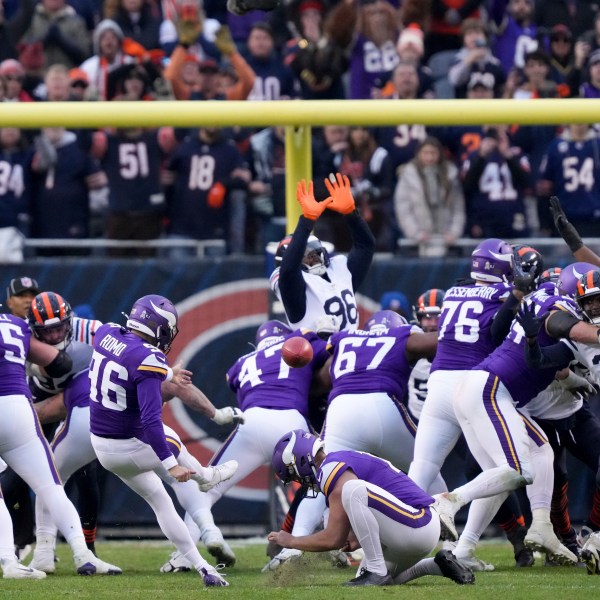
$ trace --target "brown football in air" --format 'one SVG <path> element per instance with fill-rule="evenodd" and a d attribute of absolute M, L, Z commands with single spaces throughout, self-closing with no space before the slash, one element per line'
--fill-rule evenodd
<path fill-rule="evenodd" d="M 313 351 L 312 346 L 306 338 L 299 336 L 294 336 L 285 340 L 281 350 L 283 359 L 290 367 L 299 368 L 306 366 L 313 359 Z"/>

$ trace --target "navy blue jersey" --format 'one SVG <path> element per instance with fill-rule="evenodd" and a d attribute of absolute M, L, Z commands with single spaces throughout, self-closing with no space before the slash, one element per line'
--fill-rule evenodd
<path fill-rule="evenodd" d="M 169 233 L 196 239 L 217 239 L 226 237 L 228 228 L 228 205 L 225 200 L 220 206 L 211 207 L 208 203 L 208 194 L 213 184 L 226 181 L 234 170 L 243 166 L 243 158 L 231 140 L 221 139 L 210 145 L 203 142 L 195 136 L 186 140 L 178 147 L 169 161 L 168 170 L 176 172 L 176 181 L 169 207 L 170 225 Z"/>
<path fill-rule="evenodd" d="M 375 136 L 378 144 L 387 150 L 389 154 L 392 167 L 395 169 L 399 166 L 408 162 L 414 158 L 417 149 L 420 144 L 427 136 L 427 131 L 424 125 L 404 125 L 393 127 L 380 127 L 375 130 Z"/>
<path fill-rule="evenodd" d="M 165 199 L 160 179 L 160 168 L 163 155 L 158 142 L 158 130 L 143 132 L 140 137 L 130 139 L 121 134 L 107 134 L 107 150 L 102 160 L 102 164 L 106 172 L 110 187 L 109 204 L 111 212 L 159 212 L 163 210 L 165 203 Z"/>
<path fill-rule="evenodd" d="M 287 98 L 296 98 L 300 96 L 299 87 L 293 72 L 290 67 L 284 65 L 282 61 L 273 57 L 267 60 L 258 59 L 250 55 L 246 57 L 247 62 L 254 71 L 256 75 L 253 87 L 248 97 L 248 100 L 277 100 Z"/>
<path fill-rule="evenodd" d="M 553 182 L 553 193 L 559 197 L 567 218 L 576 219 L 597 219 L 600 215 L 600 145 L 596 138 L 578 142 L 559 138 L 553 141 L 548 148 L 540 166 L 540 179 L 548 180 Z"/>
<path fill-rule="evenodd" d="M 8 152 L 2 151 L 0 154 L 0 227 L 17 227 L 19 223 L 18 215 L 27 211 L 27 205 L 25 192 L 24 171 L 24 165 L 28 162 L 31 153 L 27 151 Z"/>

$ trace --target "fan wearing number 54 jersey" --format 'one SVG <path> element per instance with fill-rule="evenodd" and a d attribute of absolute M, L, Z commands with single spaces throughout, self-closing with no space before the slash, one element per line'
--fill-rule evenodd
<path fill-rule="evenodd" d="M 292 236 L 288 236 L 281 241 L 275 256 L 276 267 L 270 278 L 271 286 L 276 296 L 282 302 L 288 322 L 292 328 L 316 329 L 316 320 L 325 315 L 335 316 L 342 331 L 358 327 L 358 311 L 354 292 L 365 278 L 372 260 L 375 248 L 375 240 L 367 224 L 355 209 L 348 178 L 337 173 L 337 177 L 332 176 L 324 181 L 331 196 L 322 201 L 315 201 L 312 181 L 307 187 L 303 179 L 297 186 L 297 198 L 303 212 Z M 318 238 L 310 234 L 316 221 L 325 209 L 333 210 L 344 215 L 352 236 L 353 246 L 348 256 L 337 255 L 330 257 Z"/>

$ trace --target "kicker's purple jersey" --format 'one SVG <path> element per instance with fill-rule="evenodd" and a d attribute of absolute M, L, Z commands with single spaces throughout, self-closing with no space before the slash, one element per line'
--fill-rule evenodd
<path fill-rule="evenodd" d="M 524 406 L 551 383 L 559 369 L 555 368 L 536 369 L 528 366 L 525 359 L 525 341 L 523 328 L 514 320 L 506 340 L 488 357 L 474 368 L 478 370 L 484 370 L 496 375 L 508 390 L 517 407 Z M 542 317 L 552 310 L 564 310 L 577 317 L 577 309 L 575 303 L 569 298 L 552 294 L 553 288 L 544 287 L 537 290 L 528 300 L 535 304 L 537 317 Z M 542 327 L 538 335 L 538 342 L 541 347 L 556 344 L 557 340 L 549 336 Z"/>
<path fill-rule="evenodd" d="M 328 399 L 329 403 L 336 397 L 342 394 L 353 394 L 379 392 L 386 392 L 401 401 L 406 394 L 411 368 L 405 355 L 405 348 L 410 335 L 414 330 L 412 325 L 391 328 L 383 332 L 373 332 L 357 330 L 339 332 L 331 336 L 329 343 L 333 357 L 330 369 L 332 388 Z"/>
<path fill-rule="evenodd" d="M 314 369 L 323 365 L 329 356 L 326 347 L 326 342 L 322 340 L 312 331 L 296 330 L 290 334 L 280 337 L 270 346 L 243 356 L 237 360 L 227 373 L 227 380 L 230 387 L 236 394 L 240 409 L 244 411 L 253 407 L 259 407 L 280 410 L 296 409 L 306 418 L 308 411 L 308 397 Z M 313 360 L 303 368 L 291 368 L 282 360 L 281 349 L 286 338 L 300 335 L 306 337 L 313 347 Z"/>
<path fill-rule="evenodd" d="M 10 314 L 0 314 L 0 396 L 23 395 L 30 398 L 31 394 L 27 384 L 25 366 L 26 358 L 29 351 L 32 334 L 26 321 Z"/>
<path fill-rule="evenodd" d="M 473 285 L 455 286 L 449 289 L 445 294 L 439 322 L 437 351 L 430 372 L 437 370 L 469 370 L 478 364 L 495 349 L 491 335 L 491 327 L 495 315 L 512 289 L 510 285 L 501 283 L 484 286 Z"/>
<path fill-rule="evenodd" d="M 100 437 L 120 439 L 136 438 L 150 445 L 162 462 L 173 455 L 166 443 L 161 416 L 162 408 L 161 383 L 167 378 L 168 366 L 165 354 L 136 335 L 113 323 L 109 323 L 102 326 L 96 331 L 94 349 L 89 371 L 90 385 L 90 428 L 92 433 Z"/>
<path fill-rule="evenodd" d="M 359 479 L 375 485 L 390 493 L 402 502 L 416 509 L 426 508 L 434 503 L 434 499 L 425 492 L 405 474 L 394 467 L 387 461 L 367 453 L 350 450 L 332 452 L 327 455 L 317 472 L 317 482 L 324 495 L 328 497 L 334 489 L 339 477 L 347 470 L 352 471 Z M 428 522 L 431 518 L 429 514 Z"/>
<path fill-rule="evenodd" d="M 67 410 L 69 412 L 76 407 L 86 407 L 90 405 L 90 378 L 87 370 L 80 372 L 71 379 L 67 384 L 64 390 L 64 403 Z"/>

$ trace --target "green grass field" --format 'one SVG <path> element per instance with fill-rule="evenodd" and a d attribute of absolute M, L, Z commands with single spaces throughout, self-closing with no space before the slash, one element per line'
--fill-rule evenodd
<path fill-rule="evenodd" d="M 239 559 L 236 566 L 226 571 L 231 587 L 206 589 L 196 573 L 161 574 L 158 569 L 168 558 L 171 548 L 166 542 L 100 542 L 97 549 L 101 557 L 123 568 L 124 574 L 117 577 L 80 577 L 75 574 L 70 554 L 64 544 L 59 547 L 57 573 L 39 581 L 0 580 L 0 599 L 15 600 L 47 600 L 57 598 L 84 600 L 104 600 L 119 598 L 130 600 L 198 599 L 206 594 L 226 596 L 240 600 L 252 599 L 285 600 L 304 598 L 315 600 L 336 600 L 350 598 L 409 598 L 413 600 L 457 599 L 512 600 L 518 598 L 552 600 L 568 600 L 579 597 L 600 598 L 600 577 L 587 575 L 585 568 L 543 567 L 539 559 L 531 569 L 518 569 L 514 567 L 511 550 L 508 544 L 483 543 L 477 555 L 496 565 L 496 571 L 476 574 L 476 584 L 472 586 L 459 586 L 444 578 L 426 577 L 402 586 L 382 588 L 345 588 L 341 584 L 354 576 L 354 570 L 331 567 L 327 555 L 306 555 L 292 565 L 284 565 L 276 573 L 262 574 L 260 570 L 267 560 L 264 544 L 231 543 Z"/>

